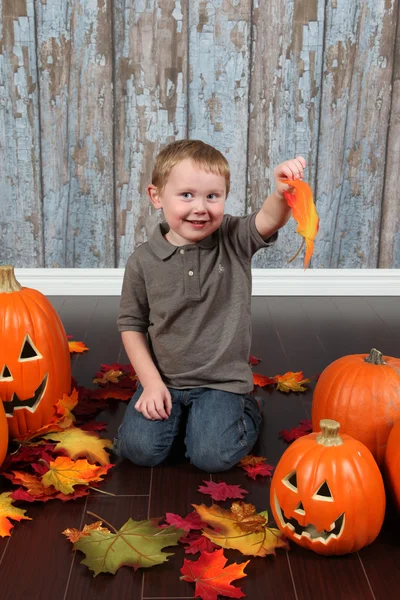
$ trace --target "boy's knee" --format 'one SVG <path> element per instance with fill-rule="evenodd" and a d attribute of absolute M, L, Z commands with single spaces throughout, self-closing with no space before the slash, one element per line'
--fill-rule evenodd
<path fill-rule="evenodd" d="M 153 447 L 139 443 L 140 441 L 134 436 L 126 440 L 126 436 L 121 438 L 119 436 L 114 439 L 114 450 L 116 454 L 122 458 L 126 458 L 135 464 L 139 466 L 153 467 L 161 463 L 166 457 L 168 453 L 166 452 L 156 452 Z"/>
<path fill-rule="evenodd" d="M 193 447 L 189 455 L 190 461 L 193 465 L 202 470 L 211 473 L 226 471 L 230 469 L 236 462 L 224 458 L 215 448 L 209 448 Z"/>

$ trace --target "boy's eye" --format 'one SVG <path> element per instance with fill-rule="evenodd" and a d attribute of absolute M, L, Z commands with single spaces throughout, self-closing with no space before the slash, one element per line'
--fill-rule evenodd
<path fill-rule="evenodd" d="M 192 195 L 190 192 L 185 192 L 187 193 L 183 193 L 181 194 L 183 198 L 188 199 L 190 199 Z"/>
<path fill-rule="evenodd" d="M 209 194 L 208 197 L 209 199 L 213 200 L 217 198 L 217 195 L 213 193 L 211 194 Z"/>

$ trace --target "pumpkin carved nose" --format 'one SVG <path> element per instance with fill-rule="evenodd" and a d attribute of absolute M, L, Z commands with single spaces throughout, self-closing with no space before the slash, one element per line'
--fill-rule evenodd
<path fill-rule="evenodd" d="M 0 381 L 3 380 L 7 379 L 11 380 L 13 379 L 11 374 L 6 364 L 4 366 L 0 374 Z"/>

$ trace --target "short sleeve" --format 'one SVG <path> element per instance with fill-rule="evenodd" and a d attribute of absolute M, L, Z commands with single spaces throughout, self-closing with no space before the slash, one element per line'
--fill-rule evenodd
<path fill-rule="evenodd" d="M 275 243 L 278 237 L 278 230 L 265 241 L 257 230 L 255 223 L 256 216 L 259 211 L 258 210 L 247 216 L 241 217 L 237 217 L 229 215 L 225 215 L 223 225 L 224 229 L 223 233 L 234 248 L 237 254 L 249 259 L 259 250 L 263 248 L 267 248 Z"/>
<path fill-rule="evenodd" d="M 147 333 L 149 322 L 149 307 L 145 283 L 142 275 L 134 269 L 134 259 L 132 254 L 128 260 L 124 274 L 120 304 L 120 309 L 117 321 L 117 325 L 120 332 L 125 331 L 135 331 Z"/>

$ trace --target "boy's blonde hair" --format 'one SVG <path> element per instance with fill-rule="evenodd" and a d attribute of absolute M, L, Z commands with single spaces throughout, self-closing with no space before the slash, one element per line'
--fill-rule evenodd
<path fill-rule="evenodd" d="M 222 154 L 214 147 L 199 140 L 179 140 L 170 144 L 160 151 L 156 159 L 152 174 L 152 184 L 157 187 L 160 194 L 167 182 L 170 173 L 173 167 L 182 161 L 189 158 L 199 167 L 214 174 L 224 176 L 226 184 L 226 195 L 228 195 L 230 187 L 230 170 L 228 162 Z"/>

